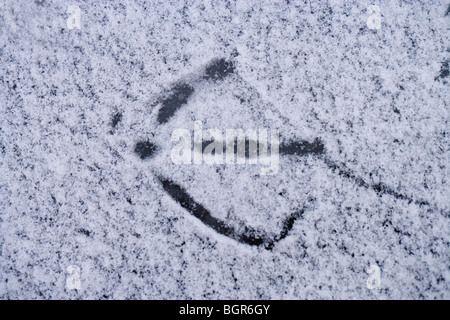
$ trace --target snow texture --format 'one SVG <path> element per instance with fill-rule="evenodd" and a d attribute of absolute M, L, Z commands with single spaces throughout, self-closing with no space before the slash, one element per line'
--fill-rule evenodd
<path fill-rule="evenodd" d="M 197 1 L 50 1 L 1 0 L 0 13 L 0 299 L 450 299 L 449 182 L 449 33 L 450 5 L 445 1 Z M 175 165 L 171 159 L 171 132 L 178 128 L 194 131 L 194 121 L 201 121 L 204 129 L 278 129 L 280 133 L 280 169 L 276 175 L 260 175 L 260 165 Z M 381 270 L 380 289 L 369 289 L 367 268 L 376 264 Z M 368 28 L 369 5 L 380 6 L 381 29 Z M 69 265 L 80 267 L 80 289 L 73 289 L 67 285 Z M 80 7 L 80 29 L 67 22 L 74 14 L 68 6 Z"/>

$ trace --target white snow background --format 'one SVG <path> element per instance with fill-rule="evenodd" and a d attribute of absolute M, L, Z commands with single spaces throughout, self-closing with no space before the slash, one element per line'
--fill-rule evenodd
<path fill-rule="evenodd" d="M 0 299 L 449 299 L 449 164 L 448 83 L 450 5 L 443 1 L 54 1 L 1 0 L 0 11 Z M 202 120 L 204 128 L 279 128 L 282 141 L 322 139 L 327 157 L 343 165 L 370 184 L 382 183 L 411 199 L 427 201 L 426 205 L 364 188 L 329 168 L 319 156 L 280 156 L 280 172 L 273 176 L 260 176 L 258 165 L 174 165 L 170 158 L 170 133 L 177 128 L 193 129 L 194 120 Z M 308 207 L 287 235 L 270 250 L 241 243 L 215 232 L 180 206 L 164 190 L 156 177 L 160 174 L 176 182 L 215 216 L 239 228 L 241 223 L 275 234 L 288 214 L 308 202 Z M 157 106 L 152 103 L 179 81 L 193 81 L 212 60 L 222 58 L 233 60 L 236 72 L 218 82 L 199 81 L 191 98 L 165 125 L 156 123 Z M 150 140 L 160 148 L 156 156 L 142 161 L 134 152 L 137 141 Z M 68 265 L 79 265 L 81 288 L 75 291 L 66 286 Z M 375 263 L 381 270 L 380 289 L 367 288 L 367 268 Z M 81 13 L 81 29 L 68 29 L 68 5 L 78 5 Z M 368 29 L 368 5 L 380 6 L 381 29 Z M 111 121 L 118 112 L 123 116 L 114 128 Z"/>

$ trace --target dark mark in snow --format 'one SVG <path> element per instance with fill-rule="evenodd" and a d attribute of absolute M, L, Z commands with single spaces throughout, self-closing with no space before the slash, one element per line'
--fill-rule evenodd
<path fill-rule="evenodd" d="M 312 143 L 307 141 L 293 142 L 286 144 L 281 144 L 279 150 L 280 154 L 289 155 L 297 155 L 316 154 L 320 154 L 324 153 L 324 146 L 321 140 L 316 138 Z"/>
<path fill-rule="evenodd" d="M 194 92 L 193 83 L 192 85 L 185 83 L 179 83 L 172 88 L 170 95 L 161 101 L 162 106 L 159 111 L 157 119 L 160 124 L 166 123 L 175 113 L 179 109 L 185 104 L 186 104 L 189 98 Z M 205 68 L 204 72 L 203 79 L 208 80 L 221 80 L 235 71 L 234 63 L 223 58 L 212 61 L 210 65 Z"/>
<path fill-rule="evenodd" d="M 390 195 L 397 199 L 404 200 L 420 205 L 431 205 L 428 201 L 417 199 L 415 200 L 410 197 L 397 192 L 390 187 L 384 184 L 385 183 L 370 184 L 363 180 L 362 178 L 357 176 L 343 164 L 339 164 L 327 158 L 324 158 L 324 161 L 328 167 L 337 172 L 341 176 L 354 181 L 357 185 L 365 188 L 374 190 L 377 194 L 379 196 L 386 194 Z"/>
<path fill-rule="evenodd" d="M 158 114 L 158 122 L 161 124 L 166 123 L 170 117 L 172 117 L 179 108 L 183 105 L 187 103 L 188 99 L 194 91 L 193 87 L 187 84 L 178 84 L 173 88 L 172 92 L 169 97 L 168 97 L 162 101 L 162 106 Z"/>
<path fill-rule="evenodd" d="M 374 190 L 379 194 L 388 194 L 394 196 L 396 199 L 407 200 L 410 202 L 413 202 L 421 206 L 424 205 L 430 205 L 430 203 L 426 201 L 422 200 L 414 200 L 410 197 L 409 197 L 397 192 L 390 187 L 386 185 L 383 183 L 377 183 L 379 184 L 374 184 L 370 187 Z"/>
<path fill-rule="evenodd" d="M 91 233 L 92 232 L 83 228 L 79 228 L 81 229 L 77 229 L 76 231 L 89 237 Z"/>
<path fill-rule="evenodd" d="M 111 124 L 114 129 L 122 119 L 122 113 L 118 112 L 114 114 L 112 118 L 112 122 Z"/>
<path fill-rule="evenodd" d="M 243 233 L 238 234 L 236 230 L 222 221 L 212 216 L 208 210 L 198 203 L 180 186 L 174 182 L 165 178 L 159 177 L 159 179 L 164 189 L 174 200 L 195 217 L 217 232 L 223 235 L 245 244 L 256 246 L 264 245 L 267 250 L 271 250 L 275 244 L 277 242 L 285 238 L 293 227 L 296 220 L 303 215 L 303 210 L 294 213 L 289 216 L 283 224 L 283 228 L 279 235 L 273 236 L 266 235 L 250 227 L 245 226 Z"/>
<path fill-rule="evenodd" d="M 447 10 L 445 14 L 445 16 L 448 16 L 450 13 L 450 5 L 449 3 Z"/>
<path fill-rule="evenodd" d="M 302 156 L 310 154 L 314 154 L 319 155 L 324 153 L 324 147 L 323 143 L 320 139 L 316 138 L 312 143 L 308 141 L 296 141 L 288 143 L 284 143 L 280 144 L 279 149 L 279 153 L 282 155 L 295 155 Z M 256 149 L 251 156 L 255 157 L 259 154 L 259 150 L 261 143 L 257 141 L 251 141 L 246 138 L 244 149 L 245 154 L 245 158 L 250 158 L 250 143 L 254 143 Z M 210 141 L 202 141 L 202 152 L 204 152 L 205 148 L 214 140 Z M 237 147 L 239 146 L 235 138 L 234 144 L 234 148 L 233 152 L 236 156 L 238 154 Z M 226 144 L 223 144 L 223 154 L 227 152 Z M 214 155 L 216 151 L 214 148 L 210 154 Z M 270 150 L 267 145 L 268 153 Z"/>
<path fill-rule="evenodd" d="M 434 79 L 436 80 L 440 78 L 444 78 L 448 77 L 450 73 L 449 68 L 449 61 L 446 61 L 442 63 L 441 69 L 439 75 Z"/>
<path fill-rule="evenodd" d="M 164 178 L 159 179 L 162 184 L 165 191 L 176 201 L 193 215 L 218 232 L 222 234 L 227 236 L 231 236 L 234 234 L 234 230 L 221 221 L 211 216 L 211 214 L 201 205 L 195 202 L 195 200 L 182 188 L 178 185 L 172 181 L 168 180 Z"/>
<path fill-rule="evenodd" d="M 157 150 L 158 149 L 156 145 L 153 144 L 148 141 L 142 141 L 137 143 L 134 150 L 136 154 L 138 154 L 141 159 L 145 159 L 151 157 Z"/>
<path fill-rule="evenodd" d="M 278 242 L 283 239 L 287 237 L 292 229 L 296 220 L 302 217 L 304 213 L 304 210 L 300 210 L 293 213 L 283 222 L 283 227 L 279 235 L 277 236 L 266 244 L 266 249 L 271 250 L 276 242 Z"/>
<path fill-rule="evenodd" d="M 230 74 L 234 72 L 235 68 L 233 63 L 222 58 L 215 61 L 209 66 L 205 69 L 205 72 L 204 79 L 209 80 L 221 80 Z"/>

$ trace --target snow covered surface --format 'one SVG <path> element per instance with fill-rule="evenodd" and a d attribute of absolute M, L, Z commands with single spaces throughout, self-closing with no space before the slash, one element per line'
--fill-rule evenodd
<path fill-rule="evenodd" d="M 0 1 L 0 299 L 436 299 L 450 299 L 449 200 L 448 168 L 449 160 L 449 4 L 445 1 L 193 1 Z M 257 165 L 174 165 L 171 160 L 171 132 L 179 127 L 192 131 L 195 120 L 202 121 L 204 129 L 258 128 L 279 129 L 281 143 L 321 140 L 325 148 L 324 155 L 280 155 L 280 170 L 276 175 L 261 176 Z M 238 229 L 246 225 L 269 234 L 278 234 L 291 211 L 303 209 L 286 236 L 269 249 L 240 242 L 215 231 L 184 208 L 164 190 L 159 177 L 171 179 L 215 217 Z M 178 82 L 192 85 L 195 91 L 165 124 L 157 121 L 160 102 Z M 213 80 L 202 77 L 206 66 L 217 59 L 232 61 L 235 71 L 222 79 Z M 368 29 L 368 5 L 380 6 L 381 29 Z M 81 29 L 67 27 L 68 5 L 80 6 Z M 381 270 L 380 288 L 370 290 L 367 285 L 369 265 L 377 265 Z M 152 156 L 142 160 L 135 151 L 138 141 L 149 141 L 158 148 Z M 81 268 L 79 290 L 66 286 L 71 264 Z"/>

